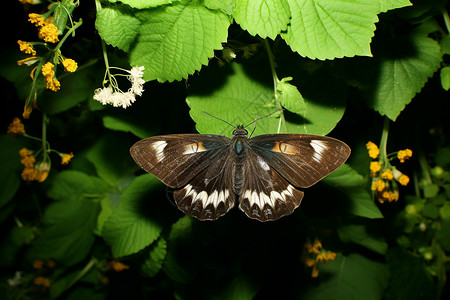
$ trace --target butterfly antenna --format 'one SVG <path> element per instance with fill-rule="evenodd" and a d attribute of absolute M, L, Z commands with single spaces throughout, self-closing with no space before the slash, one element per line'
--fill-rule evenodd
<path fill-rule="evenodd" d="M 224 122 L 225 123 L 233 127 L 234 128 L 235 128 L 237 127 L 228 122 L 213 115 L 207 112 L 203 111 L 201 112 L 204 113 L 214 118 Z"/>
<path fill-rule="evenodd" d="M 258 118 L 256 118 L 256 119 L 245 126 L 243 127 L 245 128 L 252 124 L 255 124 L 255 126 L 252 132 L 252 134 L 255 129 L 256 125 L 256 123 L 257 121 L 263 119 L 272 115 L 276 113 L 277 112 L 286 110 L 282 108 L 283 109 L 279 109 L 265 116 Z"/>

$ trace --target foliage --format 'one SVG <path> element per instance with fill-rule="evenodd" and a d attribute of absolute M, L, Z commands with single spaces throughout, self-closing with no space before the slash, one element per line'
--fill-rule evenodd
<path fill-rule="evenodd" d="M 448 132 L 450 73 L 450 23 L 447 0 L 290 0 L 160 0 L 32 1 L 22 0 L 7 8 L 16 18 L 1 50 L 4 59 L 0 69 L 6 107 L 3 118 L 4 134 L 0 138 L 0 220 L 3 233 L 0 246 L 0 294 L 2 299 L 158 298 L 194 299 L 293 299 L 435 299 L 448 297 L 450 290 L 447 281 L 450 251 L 450 143 Z M 129 147 L 138 139 L 159 134 L 190 132 L 231 135 L 230 125 L 201 112 L 205 111 L 232 124 L 248 124 L 281 108 L 286 109 L 256 122 L 254 135 L 282 132 L 328 135 L 341 139 L 353 149 L 349 162 L 306 192 L 303 203 L 293 214 L 267 224 L 248 219 L 236 208 L 215 222 L 201 222 L 182 214 L 170 200 L 171 194 L 157 178 L 140 170 L 129 156 Z M 412 155 L 401 156 L 397 149 L 412 149 Z"/>

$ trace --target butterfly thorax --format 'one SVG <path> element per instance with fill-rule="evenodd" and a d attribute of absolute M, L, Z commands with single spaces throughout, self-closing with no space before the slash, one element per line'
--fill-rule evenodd
<path fill-rule="evenodd" d="M 233 150 L 236 154 L 234 157 L 233 172 L 234 176 L 233 181 L 233 188 L 235 193 L 239 194 L 243 184 L 244 176 L 245 151 L 248 144 L 248 136 L 247 138 L 248 133 L 246 129 L 244 129 L 242 125 L 239 125 L 233 132 L 232 144 Z"/>

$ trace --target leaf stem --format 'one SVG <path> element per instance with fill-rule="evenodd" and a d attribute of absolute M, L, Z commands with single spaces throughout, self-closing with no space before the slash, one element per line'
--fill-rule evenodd
<path fill-rule="evenodd" d="M 70 289 L 73 285 L 87 274 L 97 262 L 97 259 L 93 257 L 87 264 L 72 280 L 65 288 L 65 290 L 66 290 Z"/>

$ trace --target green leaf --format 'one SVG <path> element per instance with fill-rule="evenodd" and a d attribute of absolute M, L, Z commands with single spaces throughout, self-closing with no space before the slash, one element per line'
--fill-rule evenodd
<path fill-rule="evenodd" d="M 112 7 L 106 7 L 98 11 L 95 23 L 95 26 L 99 34 L 105 42 L 122 50 L 127 52 L 128 51 L 138 32 L 140 21 L 134 17 L 131 11 L 124 9 L 126 6 L 116 6 Z"/>
<path fill-rule="evenodd" d="M 360 299 L 375 300 L 382 299 L 383 292 L 387 285 L 389 275 L 388 270 L 386 265 L 358 254 L 351 254 L 347 256 L 338 253 L 336 260 L 332 261 L 328 261 L 326 265 L 320 265 L 319 270 L 319 274 L 320 284 L 316 285 L 308 285 L 305 290 L 301 292 L 301 299 L 317 300 L 334 299 L 358 300 Z"/>
<path fill-rule="evenodd" d="M 443 54 L 450 54 L 450 35 L 447 35 L 440 40 L 441 49 Z"/>
<path fill-rule="evenodd" d="M 116 115 L 107 115 L 103 117 L 103 124 L 106 128 L 119 131 L 130 132 L 140 138 L 145 138 L 153 135 L 156 133 L 149 129 L 148 120 L 144 116 L 140 117 L 137 117 L 136 114 L 126 114 Z"/>
<path fill-rule="evenodd" d="M 289 5 L 287 0 L 236 0 L 235 5 L 234 13 L 233 15 L 237 24 L 254 36 L 258 35 L 262 38 L 269 37 L 274 40 L 277 35 L 282 31 L 286 29 L 290 19 Z"/>
<path fill-rule="evenodd" d="M 279 93 L 278 99 L 283 107 L 290 111 L 303 116 L 306 114 L 307 109 L 306 104 L 304 99 L 298 90 L 297 87 L 287 82 L 292 80 L 292 77 L 286 77 L 279 82 L 277 86 L 277 90 Z"/>
<path fill-rule="evenodd" d="M 273 113 L 278 107 L 274 102 L 274 94 L 271 74 L 260 70 L 256 67 L 232 63 L 228 67 L 216 68 L 209 68 L 201 73 L 199 77 L 192 80 L 187 103 L 191 109 L 190 114 L 195 121 L 197 130 L 201 133 L 230 135 L 232 131 L 230 126 L 203 113 L 205 111 L 232 124 L 248 124 L 257 118 Z M 331 82 L 325 86 L 318 83 L 317 79 L 324 76 L 320 71 L 306 78 L 302 82 L 306 93 L 302 91 L 306 105 L 306 110 L 302 116 L 283 111 L 285 120 L 280 122 L 279 113 L 257 121 L 254 135 L 270 133 L 277 133 L 280 127 L 280 132 L 293 133 L 304 133 L 324 135 L 330 132 L 336 125 L 344 113 L 345 107 L 345 100 L 341 85 L 336 82 Z M 204 87 L 210 87 L 207 91 Z"/>
<path fill-rule="evenodd" d="M 0 209 L 1 209 L 12 200 L 18 189 L 20 185 L 21 179 L 20 174 L 23 168 L 20 162 L 21 159 L 18 152 L 23 146 L 21 145 L 19 140 L 7 135 L 0 135 L 0 143 L 2 146 L 2 151 L 0 151 L 0 170 L 1 168 L 0 177 Z"/>
<path fill-rule="evenodd" d="M 111 246 L 112 252 L 115 257 L 119 257 L 133 254 L 141 250 L 156 240 L 163 228 L 163 222 L 158 217 L 158 211 L 148 211 L 143 209 L 143 202 L 148 201 L 149 193 L 159 185 L 159 180 L 149 173 L 135 178 L 123 193 L 119 205 L 113 213 L 105 223 L 103 229 L 103 236 L 106 242 Z"/>
<path fill-rule="evenodd" d="M 235 4 L 235 0 L 204 0 L 203 5 L 208 8 L 212 10 L 217 10 L 219 9 L 231 16 L 233 13 Z"/>
<path fill-rule="evenodd" d="M 362 176 L 355 171 L 348 165 L 345 164 L 324 179 L 324 182 L 330 185 L 334 186 L 343 191 L 350 201 L 348 209 L 348 212 L 354 215 L 372 219 L 375 218 L 383 218 L 382 214 L 374 202 L 366 187 Z"/>
<path fill-rule="evenodd" d="M 439 216 L 439 210 L 435 205 L 431 203 L 426 203 L 424 207 L 422 212 L 425 217 L 433 219 L 437 219 Z"/>
<path fill-rule="evenodd" d="M 386 12 L 386 11 L 398 8 L 400 8 L 413 5 L 407 0 L 379 0 L 378 3 L 380 12 Z M 374 0 L 374 5 L 376 5 L 376 4 Z"/>
<path fill-rule="evenodd" d="M 192 219 L 186 215 L 173 224 L 171 230 L 168 240 L 168 252 L 163 267 L 163 269 L 169 278 L 178 283 L 188 283 L 194 279 L 193 272 L 195 271 L 192 260 L 187 260 L 189 256 L 185 253 L 184 249 L 178 249 L 185 246 L 185 241 L 190 239 L 192 232 Z"/>
<path fill-rule="evenodd" d="M 357 70 L 355 75 L 361 78 L 365 78 L 363 90 L 365 100 L 368 106 L 394 121 L 405 107 L 423 87 L 427 81 L 439 68 L 442 57 L 439 44 L 434 40 L 421 33 L 413 33 L 407 36 L 390 38 L 377 43 L 377 55 L 372 61 L 357 62 Z"/>
<path fill-rule="evenodd" d="M 338 228 L 338 232 L 340 239 L 344 242 L 352 242 L 360 245 L 377 253 L 382 254 L 386 254 L 388 247 L 387 243 L 381 233 L 378 227 L 380 224 L 372 222 L 367 222 L 364 220 L 355 224 L 351 223 L 343 225 Z"/>
<path fill-rule="evenodd" d="M 225 292 L 220 294 L 220 297 L 212 297 L 212 299 L 224 299 L 243 300 L 254 299 L 258 291 L 258 287 L 250 280 L 248 276 L 241 274 L 233 279 L 229 285 L 226 288 Z"/>
<path fill-rule="evenodd" d="M 99 211 L 99 204 L 84 198 L 55 202 L 48 207 L 42 220 L 45 225 L 43 233 L 35 242 L 29 253 L 30 260 L 41 259 L 54 259 L 64 265 L 72 265 L 84 260 L 90 251 L 94 241 L 94 236 L 93 232 L 96 226 L 97 218 Z"/>
<path fill-rule="evenodd" d="M 80 68 L 73 73 L 57 73 L 58 80 L 60 81 L 61 87 L 57 93 L 49 90 L 45 90 L 42 96 L 38 97 L 38 103 L 40 108 L 45 112 L 52 115 L 63 112 L 93 97 L 93 91 L 97 88 L 97 84 L 100 82 L 99 78 L 103 78 L 103 75 L 99 68 L 94 68 L 89 67 L 85 68 Z M 59 74 L 63 74 L 60 77 Z"/>
<path fill-rule="evenodd" d="M 431 198 L 436 197 L 439 191 L 439 187 L 437 184 L 433 184 L 431 183 L 423 186 L 424 197 L 427 198 Z"/>
<path fill-rule="evenodd" d="M 131 172 L 130 166 L 129 145 L 126 143 L 119 143 L 117 142 L 122 136 L 118 133 L 113 134 L 105 134 L 99 137 L 97 141 L 87 152 L 86 156 L 96 168 L 97 174 L 109 184 L 114 185 L 116 184 Z"/>
<path fill-rule="evenodd" d="M 431 275 L 425 268 L 422 259 L 400 248 L 391 248 L 387 256 L 391 274 L 389 285 L 384 298 L 388 300 L 395 299 L 410 299 L 414 300 L 425 299 L 438 299 L 436 292 L 438 290 Z"/>
<path fill-rule="evenodd" d="M 291 12 L 291 21 L 286 33 L 281 34 L 282 37 L 290 47 L 301 55 L 313 59 L 318 59 L 322 60 L 346 57 L 352 57 L 356 55 L 372 56 L 370 49 L 370 43 L 375 31 L 375 24 L 378 20 L 377 14 L 380 9 L 370 0 L 308 0 L 302 1 L 288 0 Z"/>
<path fill-rule="evenodd" d="M 141 9 L 143 8 L 147 8 L 161 6 L 166 4 L 170 4 L 174 2 L 178 2 L 178 0 L 107 0 L 112 3 L 119 2 L 119 1 L 126 4 L 130 5 L 132 7 Z"/>
<path fill-rule="evenodd" d="M 149 252 L 149 254 L 147 258 L 142 265 L 141 268 L 144 275 L 148 277 L 155 277 L 162 267 L 163 264 L 166 257 L 167 251 L 167 245 L 166 240 L 160 237 L 156 243 L 152 247 Z"/>
<path fill-rule="evenodd" d="M 130 54 L 131 65 L 145 66 L 144 80 L 148 81 L 156 79 L 161 82 L 168 81 L 180 80 L 201 69 L 202 65 L 207 65 L 209 58 L 214 57 L 214 50 L 222 49 L 221 43 L 226 42 L 230 21 L 227 15 L 219 11 L 213 11 L 192 1 L 188 3 L 181 2 L 171 6 L 165 6 L 160 8 L 141 11 L 137 15 L 141 23 L 137 41 Z"/>
<path fill-rule="evenodd" d="M 440 76 L 441 84 L 444 90 L 448 91 L 450 88 L 450 67 L 443 67 L 440 72 Z"/>
<path fill-rule="evenodd" d="M 53 180 L 52 184 L 47 193 L 48 197 L 58 201 L 78 200 L 84 197 L 94 197 L 92 196 L 100 197 L 104 196 L 108 191 L 110 187 L 102 180 L 97 177 L 86 175 L 85 173 L 77 171 L 71 171 L 69 170 L 58 173 Z"/>

